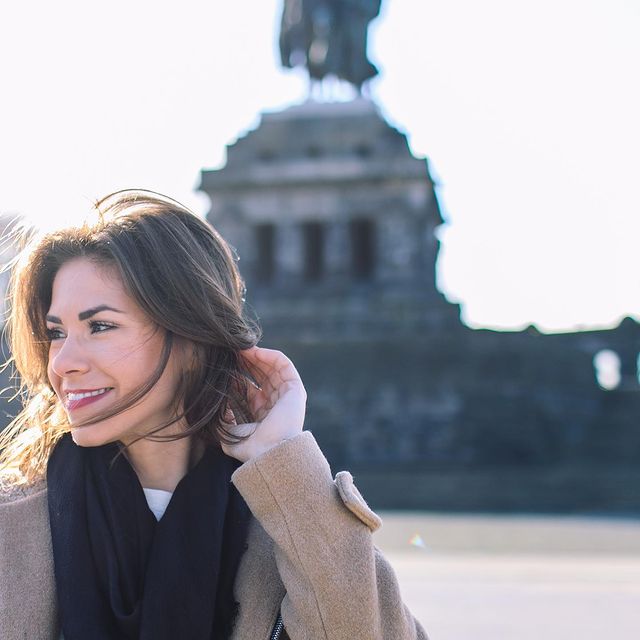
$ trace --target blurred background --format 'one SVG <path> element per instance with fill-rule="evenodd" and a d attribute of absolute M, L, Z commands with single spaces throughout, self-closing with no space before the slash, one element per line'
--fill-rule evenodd
<path fill-rule="evenodd" d="M 635 638 L 640 627 L 640 433 L 636 421 L 640 404 L 639 194 L 640 92 L 638 81 L 640 5 L 629 0 L 591 1 L 354 0 L 116 1 L 100 5 L 64 0 L 15 3 L 3 9 L 0 49 L 0 211 L 6 224 L 18 215 L 45 229 L 79 221 L 95 199 L 117 189 L 140 186 L 173 196 L 207 218 L 236 248 L 248 288 L 247 303 L 264 327 L 264 345 L 284 349 L 297 364 L 310 394 L 307 427 L 313 430 L 335 471 L 349 467 L 366 498 L 386 519 L 376 539 L 395 564 L 406 600 L 434 638 L 600 638 L 615 631 L 617 638 Z"/>

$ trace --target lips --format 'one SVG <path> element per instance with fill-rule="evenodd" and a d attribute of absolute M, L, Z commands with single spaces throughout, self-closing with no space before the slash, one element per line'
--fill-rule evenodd
<path fill-rule="evenodd" d="M 80 389 L 68 390 L 64 391 L 66 399 L 65 404 L 67 410 L 71 411 L 99 401 L 109 394 L 113 388 L 107 387 L 95 389 Z"/>

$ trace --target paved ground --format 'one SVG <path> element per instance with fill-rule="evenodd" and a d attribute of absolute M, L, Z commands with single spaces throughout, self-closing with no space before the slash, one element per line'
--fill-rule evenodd
<path fill-rule="evenodd" d="M 410 514 L 382 514 L 385 524 L 375 539 L 396 569 L 406 603 L 426 628 L 432 640 L 603 640 L 638 640 L 640 636 L 640 521 L 579 518 L 445 516 Z M 416 533 L 425 545 L 416 547 Z"/>

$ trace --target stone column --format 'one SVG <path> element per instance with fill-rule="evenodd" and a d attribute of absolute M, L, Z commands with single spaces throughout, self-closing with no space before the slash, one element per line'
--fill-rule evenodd
<path fill-rule="evenodd" d="M 275 232 L 275 254 L 276 272 L 275 279 L 277 283 L 283 286 L 295 285 L 302 282 L 304 271 L 304 263 L 302 229 L 298 222 L 284 222 L 276 225 Z"/>
<path fill-rule="evenodd" d="M 325 251 L 327 279 L 336 283 L 342 283 L 350 279 L 351 261 L 349 231 L 348 224 L 344 221 L 336 220 L 326 222 L 325 231 L 325 236 L 326 242 Z"/>
<path fill-rule="evenodd" d="M 415 278 L 415 257 L 417 245 L 419 241 L 411 224 L 410 218 L 398 210 L 387 217 L 379 217 L 378 222 L 378 232 L 377 245 L 379 260 L 378 268 L 382 282 L 404 281 L 409 282 Z"/>

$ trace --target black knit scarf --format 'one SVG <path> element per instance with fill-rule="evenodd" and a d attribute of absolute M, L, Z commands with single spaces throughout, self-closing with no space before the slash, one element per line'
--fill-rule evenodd
<path fill-rule="evenodd" d="M 237 611 L 233 595 L 235 575 L 244 550 L 250 513 L 246 504 L 229 480 L 239 463 L 218 449 L 209 448 L 201 459 L 179 483 L 161 520 L 157 522 L 149 508 L 138 478 L 123 454 L 116 458 L 118 444 L 111 444 L 93 448 L 80 448 L 67 433 L 55 447 L 48 464 L 48 500 L 60 621 L 65 640 L 177 640 L 219 640 L 229 637 Z"/>

